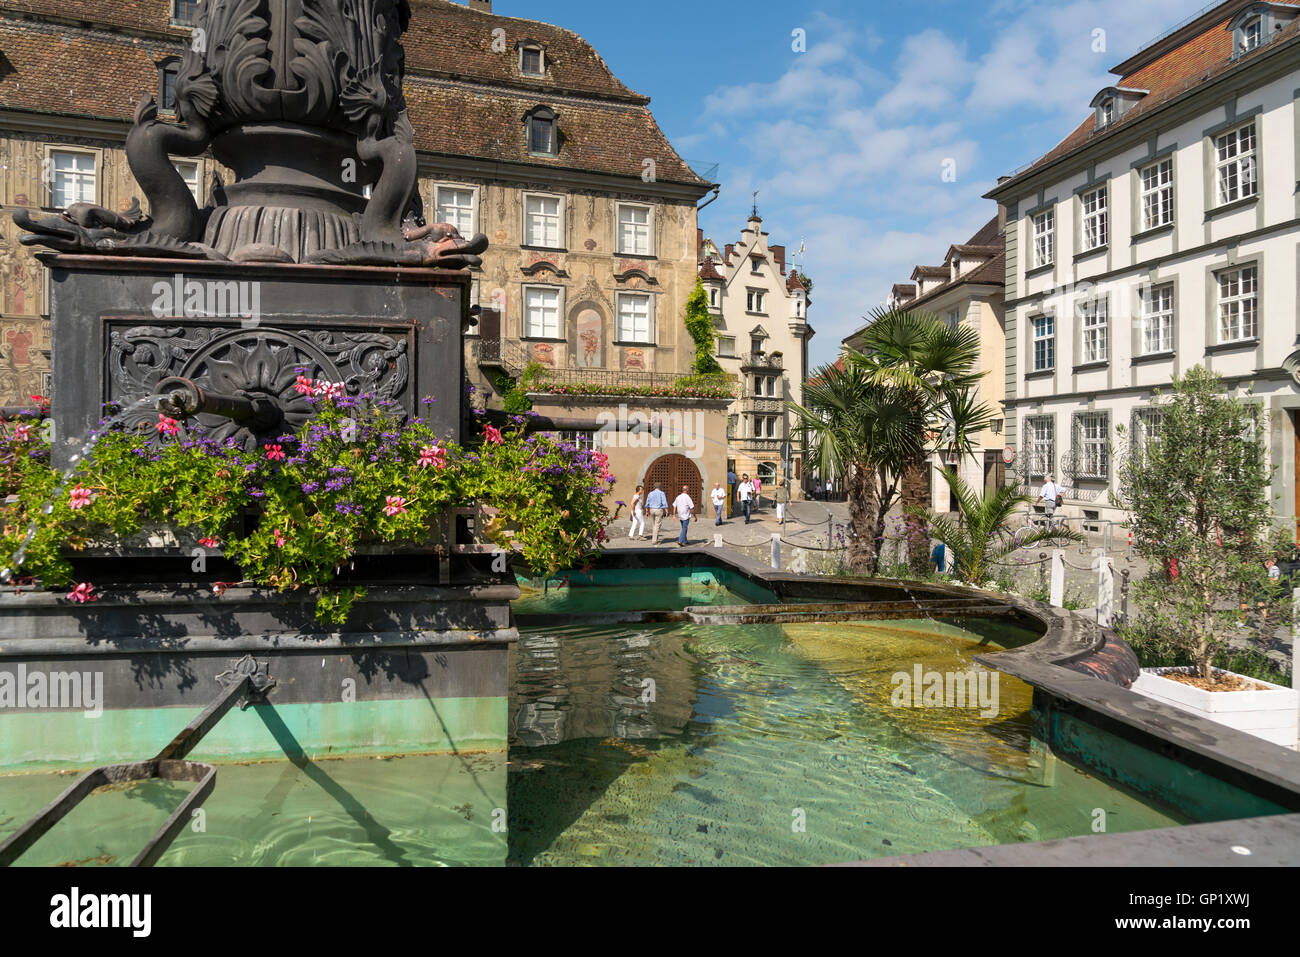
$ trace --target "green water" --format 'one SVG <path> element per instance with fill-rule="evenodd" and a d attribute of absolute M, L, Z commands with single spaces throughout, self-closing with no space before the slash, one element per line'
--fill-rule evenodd
<path fill-rule="evenodd" d="M 969 670 L 973 655 L 996 648 L 976 634 L 932 621 L 748 626 L 562 626 L 527 629 L 510 657 L 510 755 L 470 754 L 220 765 L 214 795 L 160 862 L 164 865 L 819 864 L 906 853 L 1082 835 L 1154 828 L 1187 822 L 1063 763 L 1048 787 L 1028 760 L 1030 688 L 1000 675 L 997 712 L 982 716 L 976 708 L 905 708 L 890 700 L 896 672 Z M 96 794 L 25 855 L 20 864 L 120 865 L 129 861 L 182 798 L 186 786 L 146 782 Z M 525 595 L 519 610 L 581 611 L 735 603 L 745 600 L 715 580 L 701 579 Z M 29 774 L 0 777 L 0 839 L 71 783 L 69 775 Z M 978 630 L 1016 645 L 1030 637 L 985 622 Z"/>

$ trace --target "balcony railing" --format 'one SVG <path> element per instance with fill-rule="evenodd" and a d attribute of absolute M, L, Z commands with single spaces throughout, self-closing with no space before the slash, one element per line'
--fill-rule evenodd
<path fill-rule="evenodd" d="M 757 369 L 773 369 L 778 370 L 783 369 L 783 356 L 778 354 L 756 353 L 748 353 L 740 356 L 740 365 L 742 369 L 752 368 Z"/>
<path fill-rule="evenodd" d="M 781 438 L 774 438 L 740 437 L 733 440 L 736 445 L 742 450 L 751 451 L 768 451 L 777 452 L 781 451 L 782 445 L 785 440 Z"/>
<path fill-rule="evenodd" d="M 749 413 L 758 413 L 779 414 L 785 411 L 783 400 L 774 397 L 743 396 L 741 400 L 740 412 Z"/>

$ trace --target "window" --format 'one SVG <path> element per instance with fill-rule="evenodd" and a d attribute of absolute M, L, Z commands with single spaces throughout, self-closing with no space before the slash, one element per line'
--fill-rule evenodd
<path fill-rule="evenodd" d="M 796 295 L 795 304 L 795 318 L 802 318 L 802 298 Z"/>
<path fill-rule="evenodd" d="M 716 308 L 718 303 L 718 289 L 715 287 L 711 287 L 709 291 L 709 303 L 710 307 Z"/>
<path fill-rule="evenodd" d="M 176 85 L 179 75 L 180 62 L 179 58 L 172 57 L 159 63 L 159 86 L 158 107 L 160 111 L 174 113 L 176 109 Z"/>
<path fill-rule="evenodd" d="M 520 53 L 520 73 L 527 76 L 540 77 L 545 77 L 545 55 L 542 46 L 521 46 Z"/>
<path fill-rule="evenodd" d="M 436 190 L 436 221 L 454 226 L 463 237 L 472 237 L 475 233 L 475 194 L 473 189 L 438 186 Z"/>
<path fill-rule="evenodd" d="M 1219 205 L 1222 205 L 1255 196 L 1257 191 L 1256 172 L 1256 141 L 1254 124 L 1251 124 L 1216 138 L 1216 162 Z"/>
<path fill-rule="evenodd" d="M 618 209 L 618 223 L 619 233 L 618 250 L 620 254 L 640 256 L 652 256 L 650 207 L 620 205 Z"/>
<path fill-rule="evenodd" d="M 1149 230 L 1173 223 L 1174 213 L 1173 159 L 1169 158 L 1144 168 L 1141 172 L 1142 229 Z"/>
<path fill-rule="evenodd" d="M 645 294 L 622 293 L 618 297 L 618 341 L 625 342 L 653 344 L 652 322 L 652 296 Z"/>
<path fill-rule="evenodd" d="M 51 151 L 53 181 L 52 186 L 52 207 L 62 209 L 79 202 L 94 203 L 96 199 L 96 167 L 95 156 L 89 153 L 58 151 Z"/>
<path fill-rule="evenodd" d="M 194 197 L 197 204 L 202 206 L 203 202 L 200 192 L 199 173 L 199 163 L 190 161 L 174 161 L 173 165 L 180 174 Z"/>
<path fill-rule="evenodd" d="M 1103 187 L 1084 193 L 1081 198 L 1083 215 L 1082 226 L 1082 247 L 1085 252 L 1108 245 L 1108 227 L 1107 186 Z"/>
<path fill-rule="evenodd" d="M 1054 317 L 1050 316 L 1040 316 L 1032 319 L 1033 347 L 1033 371 L 1040 371 L 1053 369 L 1055 364 L 1055 356 L 1054 352 L 1055 340 Z"/>
<path fill-rule="evenodd" d="M 1242 52 L 1248 52 L 1257 48 L 1262 40 L 1262 18 L 1256 16 L 1242 25 L 1241 32 L 1242 36 L 1241 45 Z"/>
<path fill-rule="evenodd" d="M 764 313 L 764 292 L 755 290 L 749 290 L 747 294 L 747 311 L 753 313 Z"/>
<path fill-rule="evenodd" d="M 561 248 L 561 200 L 557 197 L 551 197 L 530 195 L 525 198 L 526 221 L 525 226 L 525 245 L 548 248 Z"/>
<path fill-rule="evenodd" d="M 736 340 L 735 337 L 717 337 L 717 355 L 721 357 L 735 357 Z"/>
<path fill-rule="evenodd" d="M 1081 304 L 1079 311 L 1081 335 L 1081 356 L 1083 364 L 1106 362 L 1108 358 L 1108 308 L 1106 299 L 1097 299 Z"/>
<path fill-rule="evenodd" d="M 761 337 L 751 337 L 751 353 L 756 356 L 763 354 L 765 348 L 764 345 L 764 339 Z"/>
<path fill-rule="evenodd" d="M 778 437 L 777 428 L 777 417 L 773 416 L 753 416 L 753 429 L 752 436 L 755 438 L 774 438 Z"/>
<path fill-rule="evenodd" d="M 195 25 L 198 20 L 200 0 L 173 0 L 172 7 L 172 23 L 180 25 L 191 26 Z"/>
<path fill-rule="evenodd" d="M 1146 289 L 1142 296 L 1141 355 L 1147 355 L 1173 351 L 1173 285 Z"/>
<path fill-rule="evenodd" d="M 956 329 L 960 324 L 960 313 L 959 309 L 952 309 L 947 312 L 945 318 L 946 325 L 951 329 Z"/>
<path fill-rule="evenodd" d="M 558 155 L 559 139 L 557 127 L 557 115 L 547 107 L 541 105 L 525 116 L 527 126 L 528 150 L 531 154 Z"/>
<path fill-rule="evenodd" d="M 1140 409 L 1135 411 L 1133 421 L 1133 447 L 1139 456 L 1144 455 L 1144 450 L 1151 447 L 1159 441 L 1163 419 L 1163 412 L 1158 409 Z"/>
<path fill-rule="evenodd" d="M 1030 478 L 1054 473 L 1055 453 L 1055 437 L 1054 432 L 1055 420 L 1051 417 L 1034 417 L 1027 420 L 1026 430 L 1027 436 L 1028 469 Z"/>
<path fill-rule="evenodd" d="M 560 339 L 560 290 L 556 288 L 540 287 L 526 287 L 524 296 L 525 300 L 525 326 L 524 337 L 529 338 L 537 338 Z"/>
<path fill-rule="evenodd" d="M 1033 257 L 1033 263 L 1035 268 L 1048 265 L 1054 262 L 1054 210 L 1047 210 L 1033 217 L 1033 232 L 1034 236 Z"/>
<path fill-rule="evenodd" d="M 1109 125 L 1115 119 L 1115 100 L 1112 98 L 1106 98 L 1100 105 L 1098 111 L 1098 125 L 1102 127 Z"/>
<path fill-rule="evenodd" d="M 1248 266 L 1218 274 L 1219 300 L 1219 326 L 1218 339 L 1219 343 L 1250 340 L 1257 337 L 1257 267 Z"/>
<path fill-rule="evenodd" d="M 1109 444 L 1108 435 L 1109 417 L 1108 413 L 1086 413 L 1076 417 L 1076 439 L 1079 451 L 1079 477 L 1106 480 L 1109 476 Z"/>
<path fill-rule="evenodd" d="M 763 261 L 761 258 L 751 257 L 751 273 L 756 275 L 761 273 L 761 268 Z"/>

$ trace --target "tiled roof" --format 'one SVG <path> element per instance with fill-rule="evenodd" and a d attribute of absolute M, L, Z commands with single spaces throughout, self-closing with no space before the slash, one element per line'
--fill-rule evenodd
<path fill-rule="evenodd" d="M 1097 130 L 1095 116 L 1090 115 L 1072 132 L 1045 155 L 986 194 L 987 199 L 1002 193 L 1012 184 L 1056 160 L 1131 123 L 1177 97 L 1233 69 L 1285 44 L 1294 44 L 1300 35 L 1300 16 L 1255 50 L 1234 59 L 1233 36 L 1226 26 L 1245 4 L 1238 2 L 1223 3 L 1224 15 L 1203 31 L 1142 65 L 1129 75 L 1123 76 L 1118 86 L 1150 91 L 1105 128 Z M 1300 0 L 1280 0 L 1279 6 L 1300 6 Z"/>
<path fill-rule="evenodd" d="M 951 275 L 951 269 L 947 266 L 923 266 L 919 265 L 914 268 L 911 278 L 915 279 L 920 278 L 926 278 L 945 277 Z"/>
<path fill-rule="evenodd" d="M 981 254 L 990 253 L 990 259 L 953 280 L 950 266 L 938 267 L 917 266 L 912 277 L 943 277 L 945 281 L 917 297 L 917 286 L 909 284 L 895 284 L 891 290 L 897 300 L 901 292 L 911 300 L 906 303 L 909 308 L 914 308 L 958 286 L 969 284 L 1005 285 L 1005 237 L 999 227 L 999 218 L 995 216 L 987 223 L 966 243 L 950 246 L 950 256 L 952 250 L 979 250 Z"/>
<path fill-rule="evenodd" d="M 945 263 L 950 263 L 954 256 L 961 258 L 991 258 L 1003 249 L 1003 244 L 992 245 L 956 244 L 949 248 L 945 258 Z"/>
<path fill-rule="evenodd" d="M 891 290 L 892 295 L 896 298 L 915 298 L 917 290 L 915 283 L 898 284 L 894 284 Z"/>
<path fill-rule="evenodd" d="M 705 280 L 711 280 L 722 281 L 726 278 L 718 272 L 713 262 L 709 259 L 705 259 L 700 265 L 699 272 L 701 278 Z"/>
<path fill-rule="evenodd" d="M 804 279 L 797 270 L 792 269 L 787 278 L 786 289 L 791 292 L 797 289 L 802 289 L 806 290 Z"/>

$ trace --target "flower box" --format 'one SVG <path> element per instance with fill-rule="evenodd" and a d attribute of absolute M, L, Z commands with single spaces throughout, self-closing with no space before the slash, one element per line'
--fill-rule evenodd
<path fill-rule="evenodd" d="M 1145 696 L 1202 716 L 1222 724 L 1294 749 L 1300 736 L 1300 690 L 1285 687 L 1255 678 L 1215 669 L 1215 674 L 1239 677 L 1263 686 L 1263 690 L 1209 691 L 1163 677 L 1169 673 L 1190 673 L 1193 669 L 1186 667 L 1143 669 L 1131 690 Z"/>

